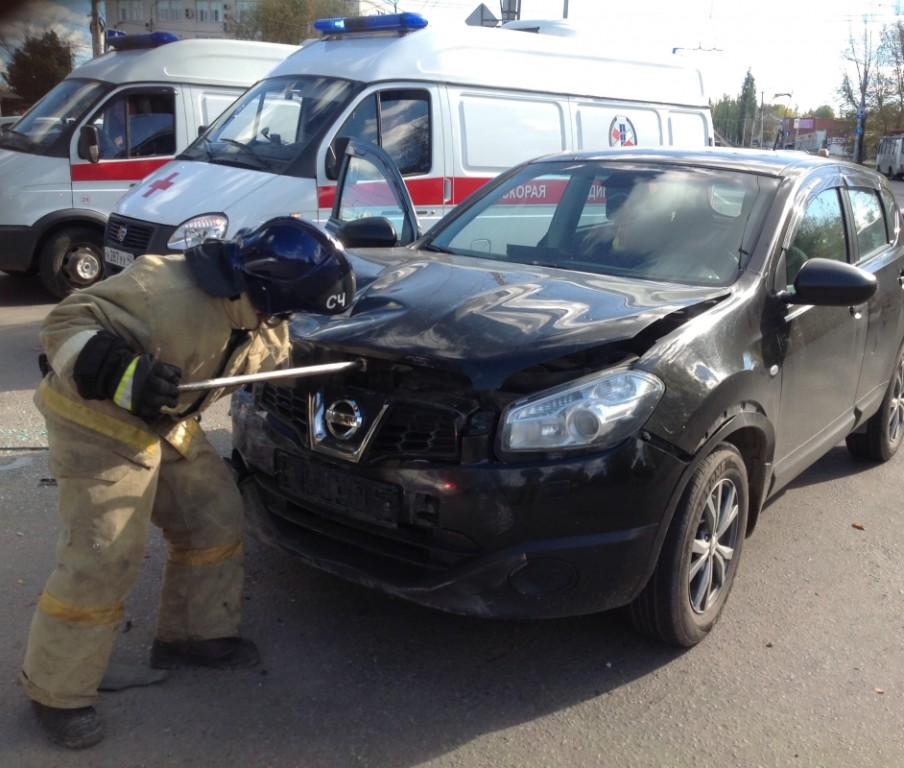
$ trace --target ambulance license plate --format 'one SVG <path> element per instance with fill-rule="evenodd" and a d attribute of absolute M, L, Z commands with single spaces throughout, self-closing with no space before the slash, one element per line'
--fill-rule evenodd
<path fill-rule="evenodd" d="M 104 251 L 104 255 L 105 261 L 117 266 L 124 268 L 128 267 L 134 262 L 135 258 L 134 254 L 105 246 Z"/>

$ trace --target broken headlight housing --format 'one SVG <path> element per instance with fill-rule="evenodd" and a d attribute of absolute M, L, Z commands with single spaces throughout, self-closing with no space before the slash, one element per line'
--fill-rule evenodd
<path fill-rule="evenodd" d="M 517 400 L 508 406 L 502 416 L 501 447 L 502 452 L 540 452 L 545 451 L 601 449 L 617 444 L 642 426 L 656 407 L 665 389 L 661 380 L 647 372 L 623 369 L 589 375 L 538 394 Z"/>

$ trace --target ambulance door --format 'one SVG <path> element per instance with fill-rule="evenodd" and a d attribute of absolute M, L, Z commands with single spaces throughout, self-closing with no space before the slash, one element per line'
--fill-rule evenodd
<path fill-rule="evenodd" d="M 71 169 L 74 208 L 96 211 L 106 216 L 112 211 L 117 201 L 128 188 L 173 158 L 177 150 L 177 94 L 174 88 L 161 86 L 124 89 L 112 94 L 90 117 L 74 140 L 71 150 Z"/>
<path fill-rule="evenodd" d="M 337 148 L 336 139 L 345 138 L 371 143 L 381 148 L 388 155 L 403 178 L 422 226 L 426 229 L 444 215 L 447 196 L 445 177 L 444 106 L 440 89 L 432 84 L 385 84 L 365 90 L 343 114 L 336 129 L 327 139 L 328 147 L 323 154 L 324 161 L 318 171 L 320 221 L 329 220 L 342 153 Z"/>

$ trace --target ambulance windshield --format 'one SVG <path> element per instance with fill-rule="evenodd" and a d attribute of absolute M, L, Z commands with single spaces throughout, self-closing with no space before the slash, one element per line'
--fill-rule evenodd
<path fill-rule="evenodd" d="M 61 82 L 48 93 L 17 122 L 15 129 L 0 133 L 0 147 L 34 154 L 68 156 L 71 134 L 80 119 L 111 87 L 108 83 L 71 78 Z"/>
<path fill-rule="evenodd" d="M 355 89 L 354 83 L 344 80 L 312 76 L 288 76 L 266 80 L 251 89 L 221 116 L 206 133 L 191 145 L 181 157 L 194 160 L 235 166 L 275 173 L 293 172 L 297 160 L 308 156 L 310 149 L 320 138 L 326 127 L 332 124 L 336 115 L 348 102 Z"/>

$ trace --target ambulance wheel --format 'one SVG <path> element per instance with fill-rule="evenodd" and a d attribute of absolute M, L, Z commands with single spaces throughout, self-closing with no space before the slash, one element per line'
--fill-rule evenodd
<path fill-rule="evenodd" d="M 103 275 L 102 233 L 87 227 L 72 227 L 61 230 L 50 237 L 44 245 L 39 258 L 39 274 L 44 285 L 56 298 L 62 298 L 77 289 L 86 287 L 98 281 Z"/>

